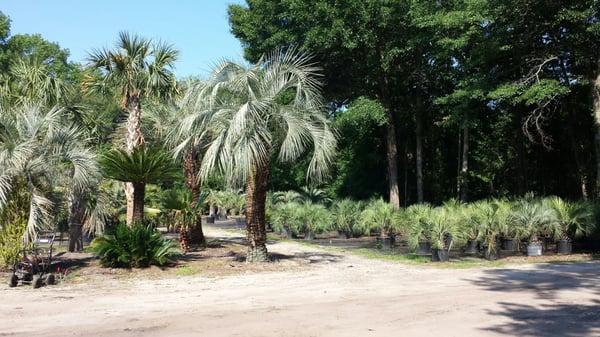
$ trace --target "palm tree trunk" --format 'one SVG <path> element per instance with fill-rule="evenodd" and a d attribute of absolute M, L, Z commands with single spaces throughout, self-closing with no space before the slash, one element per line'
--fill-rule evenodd
<path fill-rule="evenodd" d="M 418 203 L 423 203 L 424 199 L 423 186 L 423 164 L 422 131 L 422 114 L 420 104 L 417 104 L 416 115 L 416 179 L 417 195 L 417 199 Z"/>
<path fill-rule="evenodd" d="M 142 222 L 144 219 L 144 209 L 145 187 L 145 183 L 133 183 L 133 208 L 132 213 L 133 217 L 132 217 L 130 225 L 136 222 Z"/>
<path fill-rule="evenodd" d="M 206 246 L 206 241 L 203 232 L 201 220 L 201 215 L 199 211 L 198 205 L 200 201 L 200 182 L 198 177 L 199 167 L 199 156 L 197 150 L 193 147 L 185 151 L 183 161 L 183 168 L 186 181 L 186 185 L 191 192 L 192 198 L 190 208 L 194 210 L 198 210 L 195 214 L 196 221 L 191 227 L 189 231 L 189 242 L 193 244 L 198 244 L 202 246 Z"/>
<path fill-rule="evenodd" d="M 126 141 L 126 149 L 127 153 L 131 154 L 135 148 L 144 144 L 144 139 L 141 130 L 141 118 L 142 113 L 139 95 L 128 95 L 126 99 L 126 109 L 128 113 Z M 132 225 L 134 217 L 134 189 L 133 184 L 128 182 L 129 183 L 125 183 L 125 193 L 127 204 L 127 213 L 126 220 L 128 225 Z"/>
<path fill-rule="evenodd" d="M 268 261 L 268 254 L 266 246 L 266 228 L 265 211 L 267 188 L 268 178 L 269 172 L 268 163 L 258 167 L 249 175 L 246 190 L 246 224 L 248 247 L 246 262 L 263 262 Z"/>
<path fill-rule="evenodd" d="M 82 231 L 83 223 L 85 219 L 85 212 L 84 201 L 80 193 L 72 192 L 69 198 L 70 203 L 69 212 L 69 239 L 68 252 L 79 252 L 83 250 L 83 244 Z"/>

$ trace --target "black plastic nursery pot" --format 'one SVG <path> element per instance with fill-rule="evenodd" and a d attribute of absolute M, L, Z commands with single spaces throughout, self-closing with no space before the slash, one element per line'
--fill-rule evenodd
<path fill-rule="evenodd" d="M 567 239 L 562 239 L 564 240 L 559 240 L 557 243 L 557 253 L 560 254 L 571 254 L 572 252 L 572 244 L 571 240 Z"/>
<path fill-rule="evenodd" d="M 394 235 L 390 235 L 390 236 L 382 238 L 383 237 L 377 237 L 376 241 L 376 245 L 377 247 L 381 247 L 381 249 L 391 249 L 395 246 L 396 236 Z"/>
<path fill-rule="evenodd" d="M 527 244 L 527 256 L 541 256 L 542 254 L 542 243 L 540 242 L 531 242 Z"/>
<path fill-rule="evenodd" d="M 474 255 L 478 253 L 479 251 L 479 242 L 476 240 L 469 240 L 465 249 L 465 254 Z"/>
<path fill-rule="evenodd" d="M 431 243 L 429 242 L 419 242 L 418 245 L 416 254 L 421 256 L 425 255 L 429 255 L 432 253 L 431 248 Z"/>
<path fill-rule="evenodd" d="M 313 240 L 315 238 L 315 234 L 311 231 L 309 231 L 305 233 L 304 238 L 306 240 Z"/>
<path fill-rule="evenodd" d="M 214 224 L 215 222 L 215 217 L 213 216 L 208 216 L 204 217 L 205 221 L 206 224 Z"/>
<path fill-rule="evenodd" d="M 432 250 L 431 261 L 434 262 L 448 262 L 449 260 L 449 251 L 445 249 L 434 249 Z"/>
<path fill-rule="evenodd" d="M 343 239 L 347 239 L 351 238 L 351 234 L 346 231 L 340 231 L 336 232 L 338 233 L 338 238 Z"/>
<path fill-rule="evenodd" d="M 515 240 L 511 238 L 503 238 L 501 242 L 501 249 L 507 251 L 513 252 L 516 251 L 517 245 Z"/>

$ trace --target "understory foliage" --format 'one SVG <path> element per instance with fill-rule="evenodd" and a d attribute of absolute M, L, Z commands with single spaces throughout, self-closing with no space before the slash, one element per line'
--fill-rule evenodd
<path fill-rule="evenodd" d="M 113 230 L 96 238 L 92 243 L 92 249 L 95 255 L 100 258 L 101 264 L 106 267 L 135 268 L 147 267 L 151 265 L 156 265 L 161 266 L 172 262 L 179 254 L 176 243 L 171 240 L 162 237 L 160 233 L 152 227 L 144 225 L 136 222 L 132 227 L 122 224 L 117 225 Z"/>
<path fill-rule="evenodd" d="M 17 261 L 24 247 L 23 236 L 27 225 L 24 223 L 11 223 L 1 228 L 0 229 L 0 268 L 11 266 Z"/>

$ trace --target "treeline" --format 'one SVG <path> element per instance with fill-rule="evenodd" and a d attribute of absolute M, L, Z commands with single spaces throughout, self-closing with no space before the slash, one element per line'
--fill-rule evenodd
<path fill-rule="evenodd" d="M 254 63 L 264 53 L 280 46 L 296 46 L 311 53 L 325 75 L 325 93 L 340 134 L 339 151 L 332 183 L 326 187 L 333 196 L 363 199 L 376 195 L 383 195 L 396 205 L 407 205 L 421 201 L 439 203 L 452 197 L 464 200 L 519 195 L 532 191 L 539 195 L 556 195 L 573 199 L 592 198 L 600 194 L 600 127 L 600 4 L 594 0 L 552 1 L 528 0 L 415 1 L 401 0 L 300 0 L 294 1 L 248 0 L 245 5 L 230 5 L 229 16 L 232 32 L 243 44 L 246 58 Z M 303 183 L 293 166 L 273 170 L 271 183 L 274 190 L 296 188 Z"/>

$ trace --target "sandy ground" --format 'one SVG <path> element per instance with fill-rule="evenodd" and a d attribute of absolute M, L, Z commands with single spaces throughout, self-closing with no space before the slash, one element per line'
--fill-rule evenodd
<path fill-rule="evenodd" d="M 600 263 L 517 266 L 513 268 L 452 270 L 410 266 L 329 252 L 291 242 L 276 242 L 268 248 L 272 252 L 306 260 L 308 267 L 292 271 L 252 273 L 209 278 L 197 275 L 156 280 L 125 279 L 89 284 L 65 284 L 33 290 L 28 287 L 10 289 L 4 284 L 0 285 L 0 336 L 312 336 L 600 336 Z M 208 228 L 208 236 L 230 236 L 235 235 L 215 228 Z"/>

